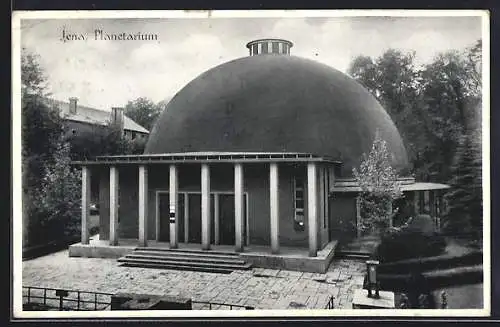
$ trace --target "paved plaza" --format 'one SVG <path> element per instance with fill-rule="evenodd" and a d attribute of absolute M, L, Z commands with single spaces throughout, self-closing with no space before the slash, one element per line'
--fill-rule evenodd
<path fill-rule="evenodd" d="M 23 262 L 23 286 L 30 286 L 110 293 L 123 292 L 160 295 L 172 295 L 190 298 L 194 301 L 203 301 L 252 306 L 258 309 L 323 309 L 329 298 L 333 294 L 335 308 L 344 309 L 351 309 L 354 291 L 362 286 L 365 269 L 364 261 L 348 260 L 334 260 L 326 274 L 256 268 L 244 271 L 235 271 L 230 274 L 224 274 L 174 270 L 164 270 L 123 267 L 114 259 L 88 258 L 73 258 L 68 256 L 68 251 L 64 250 L 53 254 Z"/>

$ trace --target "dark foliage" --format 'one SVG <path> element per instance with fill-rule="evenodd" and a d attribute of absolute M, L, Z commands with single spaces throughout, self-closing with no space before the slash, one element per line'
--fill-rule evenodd
<path fill-rule="evenodd" d="M 406 259 L 424 257 L 428 257 L 442 254 L 446 246 L 446 242 L 443 236 L 436 233 L 426 234 L 420 232 L 403 230 L 403 231 L 389 233 L 383 236 L 379 245 L 376 251 L 376 257 L 383 263 L 393 262 Z"/>

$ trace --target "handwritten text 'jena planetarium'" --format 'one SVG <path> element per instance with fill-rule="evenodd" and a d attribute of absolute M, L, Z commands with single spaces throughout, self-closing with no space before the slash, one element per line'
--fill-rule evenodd
<path fill-rule="evenodd" d="M 89 40 L 104 41 L 158 41 L 158 35 L 153 33 L 147 33 L 137 32 L 131 33 L 127 32 L 111 33 L 107 33 L 100 29 L 95 29 L 93 33 L 72 33 L 63 29 L 61 39 L 62 42 L 77 41 L 85 41 Z"/>

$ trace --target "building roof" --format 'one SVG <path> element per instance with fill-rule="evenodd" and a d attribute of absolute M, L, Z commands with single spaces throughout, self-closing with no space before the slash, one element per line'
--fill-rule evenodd
<path fill-rule="evenodd" d="M 198 163 L 202 162 L 207 163 L 234 163 L 241 162 L 252 163 L 275 162 L 321 162 L 333 164 L 337 164 L 341 162 L 333 158 L 325 157 L 307 153 L 275 152 L 187 152 L 183 153 L 152 154 L 134 155 L 126 155 L 98 156 L 91 160 L 72 162 L 76 165 L 116 164 L 133 164 L 156 163 Z"/>
<path fill-rule="evenodd" d="M 189 83 L 173 97 L 160 116 L 151 132 L 145 151 L 148 154 L 198 151 L 289 152 L 311 153 L 338 158 L 343 162 L 342 175 L 352 176 L 352 168 L 358 166 L 364 153 L 369 153 L 377 129 L 394 155 L 393 165 L 397 170 L 408 168 L 407 154 L 399 133 L 391 119 L 375 98 L 367 90 L 354 80 L 341 72 L 321 63 L 299 57 L 270 54 L 240 58 L 212 68 Z"/>
<path fill-rule="evenodd" d="M 57 106 L 60 110 L 64 119 L 74 121 L 91 124 L 98 125 L 106 126 L 109 122 L 111 117 L 111 112 L 99 109 L 83 106 L 78 104 L 76 114 L 69 114 L 69 104 L 68 102 L 52 99 L 47 99 L 50 105 Z M 124 129 L 126 130 L 149 134 L 149 131 L 125 115 L 124 116 Z"/>
<path fill-rule="evenodd" d="M 404 192 L 416 191 L 435 190 L 447 189 L 451 187 L 445 184 L 435 183 L 420 182 L 416 182 L 414 178 L 401 178 L 397 180 L 401 185 L 401 190 Z M 361 192 L 361 189 L 358 184 L 356 180 L 352 179 L 337 179 L 334 184 L 334 192 L 344 193 L 349 192 Z"/>

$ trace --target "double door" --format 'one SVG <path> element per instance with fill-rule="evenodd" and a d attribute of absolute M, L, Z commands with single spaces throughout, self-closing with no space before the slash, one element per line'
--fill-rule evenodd
<path fill-rule="evenodd" d="M 227 193 L 210 194 L 211 224 L 211 243 L 214 244 L 216 239 L 216 223 L 218 223 L 218 228 L 219 244 L 230 245 L 235 245 L 235 217 L 234 194 Z M 178 204 L 179 212 L 176 218 L 179 225 L 179 242 L 196 243 L 201 243 L 201 193 L 180 193 L 178 197 Z M 159 241 L 168 242 L 170 238 L 169 193 L 161 192 L 158 196 L 160 237 Z M 246 232 L 247 218 L 246 211 L 247 195 L 244 193 L 244 206 L 243 239 L 246 240 Z M 218 214 L 216 218 L 215 212 L 216 200 L 218 207 Z"/>

